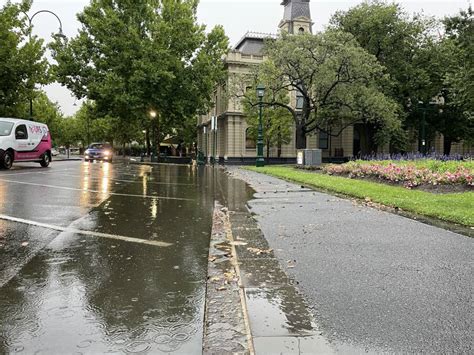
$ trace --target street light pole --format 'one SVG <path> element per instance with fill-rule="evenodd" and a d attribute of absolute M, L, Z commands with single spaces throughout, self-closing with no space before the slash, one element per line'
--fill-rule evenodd
<path fill-rule="evenodd" d="M 265 92 L 265 88 L 264 86 L 260 84 L 257 88 L 257 95 L 259 99 L 259 122 L 258 129 L 257 150 L 257 154 L 256 167 L 264 167 L 265 163 L 263 155 L 264 144 L 263 137 L 263 100 Z"/>
<path fill-rule="evenodd" d="M 32 23 L 34 18 L 38 15 L 42 13 L 47 13 L 51 14 L 56 17 L 59 23 L 59 31 L 57 35 L 55 35 L 63 38 L 67 37 L 63 34 L 63 29 L 62 22 L 58 15 L 53 12 L 49 10 L 40 10 L 35 13 L 30 17 L 27 13 L 23 11 L 23 13 L 27 18 L 29 22 L 29 40 L 31 43 L 32 35 Z M 30 95 L 29 101 L 30 117 L 32 120 L 33 116 L 33 99 Z M 33 87 L 34 89 L 34 85 L 33 83 Z"/>
<path fill-rule="evenodd" d="M 426 155 L 426 113 L 427 109 L 424 105 L 424 103 L 423 101 L 419 101 L 418 103 L 421 107 L 422 113 L 421 132 L 421 153 L 424 155 Z"/>

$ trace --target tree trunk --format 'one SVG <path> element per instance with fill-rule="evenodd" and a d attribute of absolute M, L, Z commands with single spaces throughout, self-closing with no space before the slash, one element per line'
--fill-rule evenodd
<path fill-rule="evenodd" d="M 299 123 L 297 123 L 296 126 L 296 149 L 306 149 L 306 145 L 307 141 L 306 138 L 306 134 L 304 130 L 304 125 Z"/>
<path fill-rule="evenodd" d="M 451 138 L 445 137 L 444 138 L 444 155 L 449 156 L 451 154 L 451 150 L 453 141 Z"/>

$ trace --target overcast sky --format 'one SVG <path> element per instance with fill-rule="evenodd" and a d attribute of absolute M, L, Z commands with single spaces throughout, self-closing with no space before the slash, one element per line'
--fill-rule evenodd
<path fill-rule="evenodd" d="M 278 24 L 283 15 L 283 8 L 280 0 L 201 0 L 198 12 L 199 21 L 211 28 L 217 24 L 223 24 L 233 46 L 248 30 L 269 33 L 276 33 Z M 69 37 L 76 35 L 79 24 L 75 16 L 89 3 L 89 0 L 35 0 L 31 13 L 44 9 L 51 10 L 58 14 L 62 21 L 64 33 Z M 440 18 L 456 13 L 462 8 L 467 8 L 470 2 L 469 0 L 398 0 L 408 13 L 422 12 L 428 15 Z M 346 10 L 355 5 L 362 2 L 361 0 L 311 0 L 311 11 L 316 30 L 324 29 L 333 13 L 338 10 Z M 56 83 L 45 88 L 50 98 L 59 103 L 63 112 L 68 115 L 72 114 L 80 107 L 68 91 Z M 34 33 L 48 40 L 50 39 L 51 33 L 58 31 L 58 22 L 52 15 L 42 14 L 34 19 Z M 5 4 L 7 0 L 0 0 L 0 7 Z"/>

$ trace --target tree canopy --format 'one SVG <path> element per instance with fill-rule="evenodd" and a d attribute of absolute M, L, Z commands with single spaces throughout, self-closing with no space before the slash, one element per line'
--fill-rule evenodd
<path fill-rule="evenodd" d="M 315 35 L 308 34 L 290 35 L 284 34 L 278 39 L 267 42 L 265 52 L 268 59 L 261 65 L 255 78 L 255 82 L 261 82 L 265 84 L 269 93 L 264 105 L 284 108 L 291 114 L 296 124 L 296 145 L 298 149 L 306 148 L 306 136 L 317 129 L 332 135 L 339 135 L 344 128 L 359 122 L 372 122 L 384 128 L 378 138 L 381 142 L 385 138 L 381 135 L 399 129 L 399 122 L 397 118 L 397 104 L 381 92 L 380 87 L 386 78 L 383 67 L 378 63 L 376 58 L 361 47 L 351 34 L 335 30 L 329 30 Z M 288 95 L 295 95 L 301 99 L 301 108 L 281 101 L 282 93 Z M 253 92 L 249 98 L 246 93 L 247 100 L 252 100 Z"/>
<path fill-rule="evenodd" d="M 31 7 L 31 1 L 24 0 L 20 3 L 13 3 L 9 1 L 0 10 L 0 116 L 26 117 L 25 113 L 22 111 L 21 106 L 29 101 L 29 99 L 34 99 L 38 92 L 35 88 L 35 84 L 46 84 L 50 82 L 50 78 L 48 74 L 48 63 L 44 56 L 45 48 L 41 39 L 31 34 L 31 29 L 25 14 Z"/>
<path fill-rule="evenodd" d="M 123 120 L 122 125 L 135 120 L 143 120 L 143 126 L 147 126 L 147 113 L 151 110 L 159 111 L 161 131 L 206 110 L 211 103 L 211 95 L 215 84 L 224 77 L 222 57 L 228 50 L 228 40 L 222 27 L 218 25 L 207 34 L 205 26 L 197 24 L 196 14 L 198 1 L 150 0 L 93 0 L 78 17 L 82 26 L 77 36 L 69 41 L 57 40 L 52 47 L 58 64 L 56 72 L 60 82 L 65 85 L 79 98 L 85 97 L 95 102 L 97 111 L 101 117 L 106 115 Z"/>

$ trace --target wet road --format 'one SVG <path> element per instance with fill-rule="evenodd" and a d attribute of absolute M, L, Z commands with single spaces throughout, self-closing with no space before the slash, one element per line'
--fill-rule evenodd
<path fill-rule="evenodd" d="M 210 169 L 196 169 L 189 167 L 167 166 L 152 167 L 121 164 L 90 164 L 79 162 L 57 162 L 48 169 L 40 169 L 33 165 L 18 165 L 12 171 L 0 171 L 0 353 L 62 354 L 67 353 L 201 353 L 205 287 L 209 241 L 214 200 L 218 194 L 215 182 L 219 173 Z"/>

